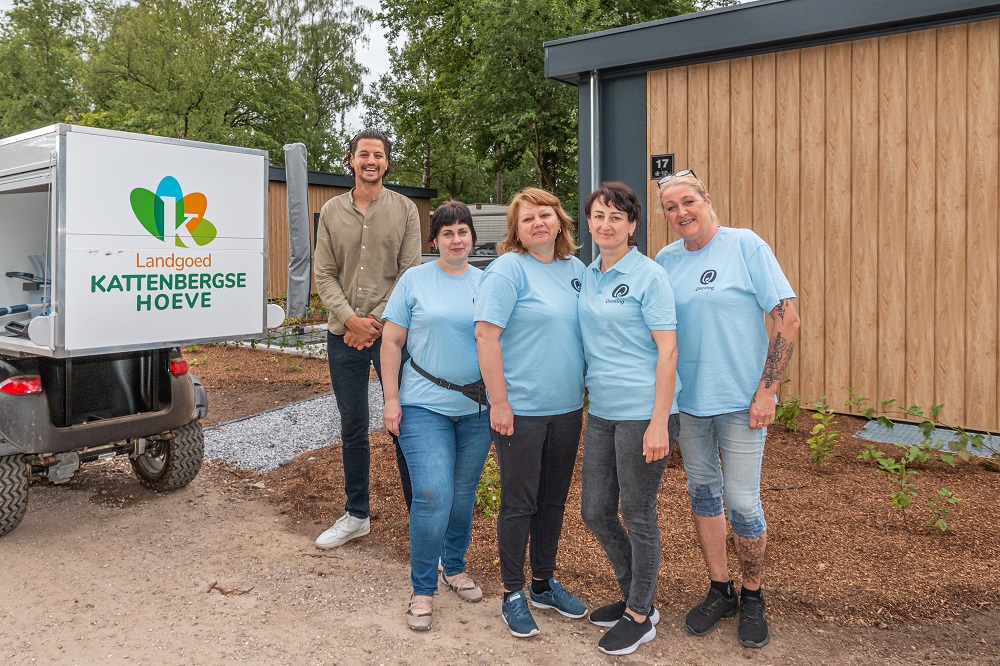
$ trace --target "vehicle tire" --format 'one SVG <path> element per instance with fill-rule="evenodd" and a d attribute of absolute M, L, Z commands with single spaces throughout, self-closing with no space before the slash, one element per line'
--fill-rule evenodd
<path fill-rule="evenodd" d="M 204 435 L 200 421 L 195 420 L 173 431 L 173 440 L 147 440 L 145 453 L 131 460 L 132 467 L 141 484 L 150 489 L 161 492 L 177 490 L 189 484 L 198 475 L 204 454 Z"/>
<path fill-rule="evenodd" d="M 21 521 L 26 509 L 28 495 L 29 477 L 27 463 L 22 455 L 0 456 L 0 536 L 12 531 Z"/>

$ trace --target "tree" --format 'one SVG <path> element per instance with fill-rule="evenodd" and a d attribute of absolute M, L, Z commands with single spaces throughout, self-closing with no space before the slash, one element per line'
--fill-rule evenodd
<path fill-rule="evenodd" d="M 75 0 L 16 0 L 0 24 L 0 137 L 26 131 L 48 124 L 65 121 L 67 117 L 84 109 L 84 98 L 80 84 L 86 35 L 84 4 Z"/>
<path fill-rule="evenodd" d="M 284 65 L 290 76 L 309 98 L 304 125 L 305 135 L 299 139 L 308 147 L 311 167 L 328 171 L 339 166 L 342 155 L 344 120 L 345 111 L 359 103 L 362 93 L 362 78 L 369 70 L 356 60 L 354 47 L 366 40 L 365 32 L 374 17 L 369 9 L 354 6 L 351 0 L 270 0 L 271 13 L 274 20 L 274 33 L 278 43 L 284 46 Z"/>
<path fill-rule="evenodd" d="M 576 93 L 571 87 L 544 79 L 544 41 L 690 12 L 698 8 L 694 0 L 623 0 L 468 0 L 460 4 L 444 0 L 383 0 L 379 19 L 389 30 L 390 37 L 406 40 L 394 55 L 392 73 L 381 80 L 376 94 L 365 99 L 370 114 L 384 119 L 407 146 L 406 158 L 412 160 L 417 142 L 426 156 L 444 155 L 446 143 L 473 156 L 481 171 L 491 173 L 523 170 L 526 159 L 538 185 L 573 201 L 576 197 L 577 122 Z M 426 174 L 424 181 L 442 182 Z"/>

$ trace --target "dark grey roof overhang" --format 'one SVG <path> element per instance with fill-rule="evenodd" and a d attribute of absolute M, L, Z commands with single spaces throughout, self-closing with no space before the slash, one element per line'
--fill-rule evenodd
<path fill-rule="evenodd" d="M 624 73 L 756 54 L 986 19 L 1000 16 L 1000 2 L 983 0 L 759 0 L 755 2 L 547 42 L 545 44 L 545 77 L 575 85 L 591 71 Z"/>

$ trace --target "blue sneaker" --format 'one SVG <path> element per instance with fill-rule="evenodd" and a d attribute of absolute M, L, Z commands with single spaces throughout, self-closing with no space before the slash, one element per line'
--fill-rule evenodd
<path fill-rule="evenodd" d="M 554 609 L 564 616 L 572 618 L 580 618 L 587 614 L 587 607 L 581 600 L 565 590 L 563 586 L 551 577 L 548 582 L 551 590 L 538 594 L 530 591 L 531 604 L 537 608 L 548 609 Z"/>
<path fill-rule="evenodd" d="M 502 603 L 502 616 L 510 631 L 513 636 L 521 638 L 533 636 L 539 634 L 539 629 L 532 616 L 527 604 L 523 591 L 517 591 Z"/>

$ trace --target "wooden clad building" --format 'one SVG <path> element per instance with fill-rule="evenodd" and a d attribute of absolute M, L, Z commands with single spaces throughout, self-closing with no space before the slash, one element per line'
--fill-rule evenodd
<path fill-rule="evenodd" d="M 924 407 L 943 403 L 945 421 L 973 429 L 1000 430 L 998 267 L 1000 243 L 1000 3 L 958 0 L 762 0 L 755 2 L 546 44 L 546 75 L 579 86 L 581 198 L 600 180 L 625 180 L 647 199 L 639 245 L 651 256 L 673 239 L 658 203 L 653 159 L 672 154 L 674 169 L 692 168 L 705 183 L 723 224 L 751 228 L 770 243 L 797 294 L 802 327 L 792 374 L 792 392 L 808 398 L 825 394 L 832 406 L 841 408 L 851 385 L 864 396 Z"/>
<path fill-rule="evenodd" d="M 289 250 L 289 239 L 286 178 L 284 167 L 271 166 L 269 171 L 268 218 L 269 264 L 268 298 L 283 297 L 287 292 Z M 354 185 L 353 178 L 345 175 L 312 171 L 308 171 L 308 197 L 310 217 L 313 221 L 329 198 L 349 191 Z M 403 186 L 387 183 L 386 187 L 411 199 L 417 207 L 420 216 L 422 241 L 428 236 L 430 227 L 431 199 L 437 196 L 437 190 Z M 429 250 L 424 241 L 424 253 Z M 313 245 L 316 238 L 313 233 Z"/>

